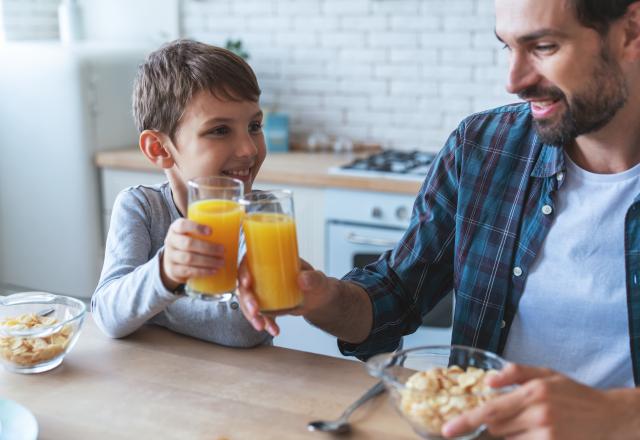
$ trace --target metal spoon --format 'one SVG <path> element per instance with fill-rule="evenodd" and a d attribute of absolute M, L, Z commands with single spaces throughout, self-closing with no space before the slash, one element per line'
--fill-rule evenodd
<path fill-rule="evenodd" d="M 366 402 L 384 391 L 384 385 L 382 381 L 379 381 L 356 401 L 348 407 L 336 421 L 313 421 L 308 423 L 307 427 L 309 431 L 319 431 L 340 434 L 346 433 L 350 431 L 351 427 L 348 421 L 349 416 L 359 407 Z"/>

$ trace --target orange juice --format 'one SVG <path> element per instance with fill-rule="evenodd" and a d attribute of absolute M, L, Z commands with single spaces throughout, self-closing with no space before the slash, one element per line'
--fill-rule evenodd
<path fill-rule="evenodd" d="M 209 236 L 194 235 L 197 237 L 217 244 L 221 244 L 224 248 L 224 266 L 215 275 L 193 278 L 188 281 L 189 288 L 203 294 L 220 294 L 234 291 L 236 287 L 239 232 L 243 213 L 243 209 L 239 203 L 229 200 L 200 200 L 190 204 L 188 208 L 188 218 L 197 223 L 209 226 L 212 232 Z"/>
<path fill-rule="evenodd" d="M 297 284 L 297 278 L 300 268 L 296 235 L 295 222 L 291 216 L 279 213 L 254 213 L 246 216 L 243 222 L 243 227 L 247 244 L 247 258 L 253 280 L 254 288 L 261 312 L 275 311 L 282 311 L 294 308 L 302 303 L 302 295 Z"/>

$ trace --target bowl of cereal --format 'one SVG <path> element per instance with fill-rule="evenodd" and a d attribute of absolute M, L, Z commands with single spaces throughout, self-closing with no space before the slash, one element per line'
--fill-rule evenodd
<path fill-rule="evenodd" d="M 60 365 L 64 357 L 73 347 L 80 333 L 86 313 L 86 306 L 82 301 L 69 297 L 42 292 L 23 292 L 0 298 L 0 361 L 7 370 L 19 373 L 37 373 L 50 370 Z"/>
<path fill-rule="evenodd" d="M 417 347 L 391 353 L 378 355 L 369 359 L 366 364 L 368 372 L 383 381 L 396 408 L 422 438 L 432 440 L 444 439 L 440 432 L 445 423 L 464 412 L 479 406 L 508 389 L 494 389 L 485 384 L 485 378 L 495 373 L 507 365 L 507 361 L 488 351 L 464 346 L 434 346 Z M 468 440 L 476 438 L 485 430 L 483 426 L 476 430 L 455 438 L 459 440 Z"/>

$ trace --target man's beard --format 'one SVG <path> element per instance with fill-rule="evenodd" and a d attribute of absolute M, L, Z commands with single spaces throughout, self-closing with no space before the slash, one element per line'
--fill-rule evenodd
<path fill-rule="evenodd" d="M 570 143 L 578 136 L 594 132 L 606 126 L 626 103 L 628 98 L 628 89 L 623 74 L 618 65 L 614 63 L 604 47 L 599 61 L 594 69 L 592 77 L 582 92 L 576 92 L 569 102 L 566 96 L 558 87 L 548 87 L 532 86 L 517 94 L 523 101 L 538 98 L 564 101 L 566 109 L 562 115 L 560 121 L 555 122 L 551 119 L 534 120 L 535 127 L 542 142 L 559 146 L 564 146 Z"/>

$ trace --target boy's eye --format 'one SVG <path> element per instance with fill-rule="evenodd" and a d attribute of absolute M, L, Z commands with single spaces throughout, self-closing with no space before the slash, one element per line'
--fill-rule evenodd
<path fill-rule="evenodd" d="M 228 134 L 230 130 L 227 126 L 220 126 L 212 129 L 207 132 L 207 135 L 220 136 L 222 136 Z"/>
<path fill-rule="evenodd" d="M 263 126 L 264 125 L 260 122 L 252 122 L 249 127 L 251 133 L 258 133 L 262 130 Z"/>

